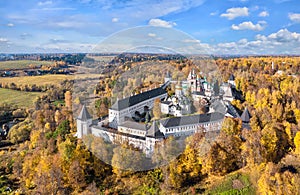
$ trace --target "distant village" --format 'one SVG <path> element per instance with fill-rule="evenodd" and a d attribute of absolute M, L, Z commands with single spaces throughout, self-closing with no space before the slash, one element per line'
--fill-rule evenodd
<path fill-rule="evenodd" d="M 0 55 L 0 62 L 10 61 L 14 61 L 17 63 L 21 60 L 29 60 L 40 61 L 41 63 L 40 65 L 36 65 L 17 69 L 12 68 L 7 70 L 0 70 L 0 77 L 7 77 L 30 76 L 39 76 L 49 74 L 72 74 L 77 71 L 72 67 L 79 65 L 82 61 L 86 54 L 4 54 Z M 49 66 L 42 65 L 45 61 L 49 62 L 53 62 L 53 65 Z"/>
<path fill-rule="evenodd" d="M 164 83 L 159 87 L 134 95 L 117 100 L 109 109 L 108 117 L 99 121 L 93 119 L 85 105 L 82 108 L 80 113 L 77 118 L 77 130 L 76 137 L 81 138 L 89 134 L 102 138 L 106 141 L 112 143 L 126 143 L 144 152 L 147 156 L 151 156 L 157 143 L 171 136 L 181 138 L 189 136 L 199 131 L 212 131 L 216 132 L 220 131 L 224 117 L 240 118 L 243 123 L 243 127 L 249 129 L 250 114 L 247 108 L 243 111 L 238 110 L 229 103 L 235 99 L 243 98 L 240 92 L 236 89 L 234 75 L 231 75 L 228 81 L 220 84 L 216 81 L 210 83 L 193 69 L 189 74 L 186 80 L 180 81 L 173 80 L 171 75 L 168 71 L 165 76 Z M 193 101 L 202 102 L 206 105 L 207 110 L 200 114 L 192 110 Z M 157 119 L 153 118 L 153 114 L 156 101 L 159 101 L 159 108 L 162 115 L 167 116 Z M 174 95 L 168 95 L 167 88 L 171 85 L 175 85 L 175 90 Z"/>
<path fill-rule="evenodd" d="M 101 75 L 112 71 L 116 65 L 123 63 L 130 62 L 139 62 L 151 60 L 174 60 L 185 61 L 188 59 L 180 54 L 175 55 L 171 54 L 137 54 L 133 53 L 115 54 L 89 54 L 89 55 L 82 53 L 83 54 L 78 54 L 0 54 L 0 61 L 9 61 L 30 60 L 41 61 L 41 65 L 25 68 L 18 69 L 0 70 L 0 77 L 7 77 L 30 76 L 39 76 L 49 74 L 72 74 L 76 72 L 76 70 L 74 67 L 78 66 L 84 61 L 92 61 L 94 64 L 94 59 L 89 57 L 109 56 L 113 56 L 113 59 L 105 66 L 101 66 Z M 42 61 L 52 61 L 55 66 L 42 66 Z"/>

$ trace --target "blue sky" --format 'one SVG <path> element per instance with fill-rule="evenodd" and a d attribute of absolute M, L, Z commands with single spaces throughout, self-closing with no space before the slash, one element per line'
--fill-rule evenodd
<path fill-rule="evenodd" d="M 96 45 L 111 35 L 122 30 L 146 25 L 163 27 L 178 30 L 186 33 L 192 37 L 212 54 L 300 54 L 300 0 L 294 0 L 191 0 L 184 0 L 180 1 L 172 0 L 56 0 L 43 0 L 39 1 L 29 0 L 0 0 L 0 53 L 57 52 L 91 52 Z M 155 35 L 149 32 L 149 36 Z"/>

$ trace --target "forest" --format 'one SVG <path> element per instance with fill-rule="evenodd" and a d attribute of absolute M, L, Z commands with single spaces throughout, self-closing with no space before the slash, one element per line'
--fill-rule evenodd
<path fill-rule="evenodd" d="M 241 120 L 228 117 L 224 120 L 220 132 L 217 136 L 202 132 L 197 133 L 186 140 L 186 145 L 181 154 L 169 163 L 151 170 L 145 171 L 124 170 L 120 168 L 119 163 L 124 162 L 129 163 L 134 154 L 127 152 L 125 144 L 119 151 L 115 152 L 111 163 L 107 164 L 97 157 L 93 151 L 97 151 L 108 156 L 103 139 L 90 137 L 86 139 L 95 139 L 99 145 L 88 146 L 80 139 L 74 137 L 76 130 L 76 120 L 72 112 L 78 110 L 82 102 L 82 97 L 74 98 L 73 82 L 65 81 L 54 89 L 48 86 L 39 86 L 38 90 L 46 92 L 41 96 L 37 98 L 32 108 L 22 109 L 7 105 L 1 105 L 0 117 L 12 117 L 18 113 L 25 119 L 10 129 L 7 139 L 12 145 L 0 148 L 0 194 L 7 194 L 183 194 L 300 194 L 300 57 L 292 56 L 265 56 L 253 57 L 218 58 L 214 59 L 223 80 L 227 81 L 232 73 L 235 77 L 236 88 L 242 92 L 244 101 L 233 100 L 232 104 L 241 111 L 247 107 L 251 115 L 250 125 L 251 129 L 243 129 Z M 95 103 L 95 115 L 99 117 L 107 115 L 107 110 L 111 104 L 110 99 L 114 96 L 113 88 L 121 74 L 133 68 L 137 62 L 132 61 L 116 68 L 103 76 L 91 93 L 98 98 Z M 186 60 L 163 59 L 155 63 L 168 64 L 176 71 L 185 74 L 195 67 L 193 63 Z M 127 81 L 138 91 L 157 84 L 154 76 L 150 76 L 141 81 L 133 80 Z M 172 140 L 166 140 L 166 154 L 172 153 Z M 22 86 L 33 91 L 34 86 Z M 10 89 L 12 84 L 6 83 Z M 212 141 L 211 136 L 216 137 Z"/>

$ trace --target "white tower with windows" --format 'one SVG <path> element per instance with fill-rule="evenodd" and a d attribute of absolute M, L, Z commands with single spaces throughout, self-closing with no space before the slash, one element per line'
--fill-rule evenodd
<path fill-rule="evenodd" d="M 78 138 L 82 138 L 83 136 L 91 133 L 90 131 L 90 127 L 92 124 L 92 117 L 89 113 L 85 105 L 84 105 L 77 119 L 77 134 L 76 134 Z"/>

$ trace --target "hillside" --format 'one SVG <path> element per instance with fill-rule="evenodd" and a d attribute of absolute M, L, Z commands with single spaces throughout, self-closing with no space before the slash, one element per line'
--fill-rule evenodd
<path fill-rule="evenodd" d="M 260 57 L 216 58 L 215 62 L 224 80 L 228 80 L 231 74 L 234 75 L 236 88 L 242 92 L 243 100 L 232 100 L 232 105 L 240 110 L 248 109 L 251 116 L 249 128 L 244 128 L 242 119 L 226 117 L 219 134 L 212 139 L 210 133 L 200 131 L 192 136 L 186 138 L 186 145 L 182 152 L 172 161 L 152 170 L 136 171 L 132 167 L 142 158 L 135 153 L 137 149 L 128 144 L 113 148 L 99 137 L 87 136 L 83 139 L 77 139 L 74 135 L 77 129 L 73 110 L 79 110 L 84 103 L 83 98 L 90 94 L 76 94 L 71 82 L 61 82 L 57 88 L 47 90 L 44 96 L 36 99 L 35 108 L 30 110 L 26 110 L 26 119 L 11 128 L 6 142 L 10 142 L 14 145 L 0 151 L 0 193 L 25 194 L 96 194 L 285 194 L 300 194 L 300 79 L 299 75 L 300 65 L 300 57 L 281 56 L 277 57 Z M 137 67 L 134 61 L 122 66 L 115 67 L 113 71 L 105 75 L 94 85 L 88 83 L 87 89 L 94 95 L 98 97 L 95 101 L 95 115 L 99 117 L 107 115 L 113 90 L 119 78 L 126 79 L 126 83 L 135 89 L 142 89 L 146 86 L 155 85 L 159 79 L 159 74 L 143 78 L 147 83 L 139 84 L 134 77 L 121 77 L 122 73 Z M 17 85 L 28 81 L 34 84 L 53 84 L 66 78 L 65 76 L 55 78 L 55 74 L 45 77 L 25 77 L 18 80 L 14 78 L 5 78 L 5 83 L 13 80 Z M 0 102 L 9 100 L 13 104 L 22 105 L 22 99 L 29 99 L 24 104 L 39 93 L 26 93 L 1 89 L 4 98 Z M 173 151 L 176 138 L 170 138 L 163 142 L 165 150 L 151 160 L 166 160 Z M 189 72 L 195 67 L 194 63 L 171 61 L 169 70 Z M 120 169 L 119 162 L 132 168 L 127 170 Z M 99 156 L 112 160 L 107 165 Z M 169 63 L 163 60 L 157 64 Z M 155 82 L 148 80 L 152 77 Z M 72 99 L 72 95 L 79 96 Z"/>

